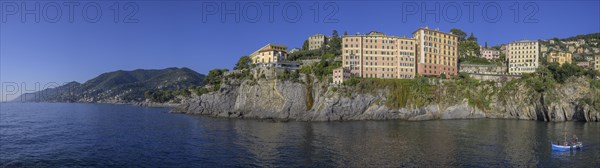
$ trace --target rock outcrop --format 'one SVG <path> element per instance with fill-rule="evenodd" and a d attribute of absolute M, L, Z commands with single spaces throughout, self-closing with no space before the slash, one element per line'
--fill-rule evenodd
<path fill-rule="evenodd" d="M 234 84 L 223 84 L 219 91 L 191 97 L 185 100 L 175 110 L 184 113 L 205 115 L 218 117 L 272 119 L 277 120 L 322 121 L 355 120 L 385 120 L 398 119 L 415 121 L 422 120 L 449 119 L 496 118 L 548 121 L 600 121 L 600 113 L 589 105 L 582 103 L 581 99 L 587 96 L 599 96 L 589 92 L 589 80 L 579 79 L 570 83 L 557 86 L 555 94 L 534 94 L 525 86 L 519 85 L 513 94 L 494 97 L 489 109 L 482 110 L 469 104 L 466 98 L 456 103 L 433 103 L 419 107 L 412 105 L 403 108 L 395 109 L 388 108 L 385 104 L 387 91 L 383 89 L 372 93 L 354 93 L 346 95 L 333 91 L 332 87 L 327 84 L 318 82 L 294 82 L 264 79 L 256 81 L 245 81 Z M 551 96 L 554 101 L 549 101 Z"/>

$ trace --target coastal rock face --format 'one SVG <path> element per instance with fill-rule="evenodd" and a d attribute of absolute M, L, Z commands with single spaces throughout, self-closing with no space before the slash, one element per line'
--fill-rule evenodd
<path fill-rule="evenodd" d="M 591 121 L 598 122 L 600 118 L 600 113 L 582 101 L 585 98 L 600 96 L 592 92 L 588 81 L 583 78 L 572 78 L 571 80 L 559 85 L 550 93 L 539 94 L 532 91 L 521 85 L 516 91 L 508 95 L 501 100 L 496 102 L 496 113 L 500 114 L 499 118 L 507 118 L 531 120 L 546 121 Z"/>
<path fill-rule="evenodd" d="M 398 119 L 416 121 L 422 120 L 449 119 L 498 118 L 549 121 L 599 121 L 600 114 L 590 106 L 579 101 L 586 96 L 590 96 L 589 81 L 580 78 L 570 83 L 558 86 L 556 93 L 551 94 L 535 94 L 523 86 L 518 86 L 514 93 L 494 98 L 490 109 L 482 110 L 471 106 L 466 99 L 458 103 L 450 104 L 435 104 L 418 107 L 413 106 L 397 109 L 391 109 L 385 106 L 386 96 L 384 90 L 369 94 L 356 94 L 344 95 L 340 93 L 333 92 L 328 89 L 329 85 L 316 82 L 309 83 L 269 80 L 264 79 L 253 82 L 244 81 L 239 84 L 223 84 L 219 91 L 192 97 L 185 100 L 176 110 L 185 113 L 234 118 L 250 118 L 284 120 L 315 121 L 364 120 L 383 120 Z"/>
<path fill-rule="evenodd" d="M 415 121 L 424 120 L 447 119 L 498 118 L 548 121 L 599 121 L 600 114 L 587 104 L 580 103 L 581 99 L 590 93 L 589 82 L 582 79 L 558 86 L 556 93 L 551 94 L 534 94 L 526 87 L 521 85 L 511 94 L 495 97 L 490 109 L 482 110 L 471 106 L 466 99 L 454 104 L 436 104 L 419 107 L 411 106 L 398 109 L 391 109 L 385 106 L 386 96 L 385 89 L 369 94 L 354 94 L 346 95 L 330 91 L 329 85 L 318 82 L 307 83 L 264 79 L 252 82 L 246 81 L 235 84 L 223 84 L 219 91 L 204 94 L 200 96 L 194 96 L 184 100 L 176 110 L 184 113 L 205 115 L 218 117 L 272 119 L 277 120 L 322 121 L 357 120 L 385 120 L 398 119 Z"/>

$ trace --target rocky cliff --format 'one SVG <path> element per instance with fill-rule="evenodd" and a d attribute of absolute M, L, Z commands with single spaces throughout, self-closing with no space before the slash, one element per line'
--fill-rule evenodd
<path fill-rule="evenodd" d="M 600 113 L 591 106 L 585 103 L 584 99 L 598 97 L 598 92 L 591 92 L 589 79 L 581 78 L 574 79 L 567 84 L 557 85 L 553 93 L 540 93 L 534 92 L 523 83 L 517 83 L 502 92 L 497 91 L 485 98 L 490 101 L 483 106 L 468 98 L 462 98 L 445 86 L 435 91 L 435 96 L 430 103 L 418 106 L 412 103 L 400 108 L 390 108 L 386 102 L 392 93 L 387 87 L 368 92 L 359 92 L 343 87 L 330 86 L 325 82 L 308 80 L 305 76 L 302 82 L 294 82 L 269 79 L 236 81 L 223 84 L 218 91 L 204 94 L 200 96 L 194 95 L 186 100 L 175 110 L 185 113 L 234 118 L 251 118 L 285 120 L 315 121 L 360 120 L 388 120 L 392 119 L 415 120 L 486 118 L 495 118 L 552 121 L 600 121 Z M 469 91 L 459 90 L 461 92 L 472 92 L 476 95 L 488 86 L 478 86 Z"/>

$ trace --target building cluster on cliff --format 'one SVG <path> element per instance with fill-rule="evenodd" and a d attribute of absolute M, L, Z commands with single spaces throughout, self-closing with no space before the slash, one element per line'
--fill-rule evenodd
<path fill-rule="evenodd" d="M 330 47 L 331 42 L 338 38 L 339 47 L 339 54 L 335 55 L 341 66 L 332 70 L 332 82 L 337 85 L 352 77 L 369 78 L 404 79 L 410 79 L 420 76 L 447 78 L 456 78 L 459 72 L 464 72 L 470 74 L 478 74 L 504 76 L 518 76 L 536 71 L 542 62 L 551 63 L 555 62 L 561 65 L 567 63 L 571 64 L 575 61 L 573 54 L 589 55 L 585 57 L 579 56 L 580 61 L 575 63 L 581 67 L 600 70 L 600 50 L 595 47 L 584 48 L 586 41 L 581 39 L 573 41 L 562 42 L 556 39 L 548 40 L 525 40 L 515 41 L 495 47 L 478 46 L 472 33 L 469 39 L 474 44 L 477 51 L 470 51 L 464 52 L 464 46 L 458 45 L 466 40 L 466 34 L 459 29 L 459 33 L 448 32 L 422 27 L 413 32 L 411 38 L 387 35 L 381 32 L 374 31 L 364 34 L 344 35 L 337 38 L 337 32 L 330 37 L 319 33 L 308 37 L 302 49 L 294 48 L 288 51 L 287 46 L 276 44 L 267 44 L 250 55 L 253 65 L 294 69 L 300 68 L 303 64 L 312 60 L 288 60 L 288 55 L 297 52 L 322 50 Z M 497 62 L 497 64 L 483 65 L 473 64 L 467 61 L 461 63 L 460 59 L 469 57 L 476 54 L 477 59 Z M 600 40 L 590 42 L 592 46 L 597 46 Z M 555 42 L 564 46 L 555 47 Z M 318 62 L 318 58 L 311 61 Z"/>

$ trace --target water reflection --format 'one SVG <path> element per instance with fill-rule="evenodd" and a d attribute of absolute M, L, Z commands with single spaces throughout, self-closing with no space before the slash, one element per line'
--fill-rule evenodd
<path fill-rule="evenodd" d="M 433 166 L 504 166 L 515 167 L 541 165 L 546 163 L 561 162 L 553 157 L 565 155 L 552 153 L 550 143 L 552 138 L 560 134 L 553 129 L 566 126 L 572 130 L 579 130 L 582 139 L 598 140 L 598 134 L 588 134 L 586 129 L 598 129 L 597 124 L 573 123 L 548 123 L 533 121 L 499 120 L 471 120 L 414 122 L 388 121 L 318 122 L 319 123 L 291 122 L 284 123 L 249 120 L 232 120 L 235 124 L 234 129 L 238 138 L 234 140 L 237 145 L 250 153 L 259 166 L 306 165 L 314 166 L 359 167 L 404 166 L 414 165 Z M 592 152 L 583 159 L 600 155 L 596 152 Z M 577 152 L 570 152 L 568 156 L 573 157 L 577 156 Z"/>
<path fill-rule="evenodd" d="M 167 113 L 168 109 L 157 109 L 126 106 L 83 104 L 29 104 L 27 105 L 4 105 L 0 115 L 0 167 L 7 164 L 29 167 L 59 167 L 67 165 L 77 167 L 175 167 L 183 165 L 191 167 L 377 167 L 532 167 L 559 167 L 563 166 L 590 167 L 600 165 L 600 124 L 575 122 L 551 123 L 532 121 L 504 120 L 459 120 L 415 122 L 397 121 L 306 122 L 279 122 L 214 118 L 199 116 Z M 577 151 L 551 152 L 551 142 L 564 138 L 565 129 L 570 134 L 575 133 L 584 144 L 583 149 Z"/>

